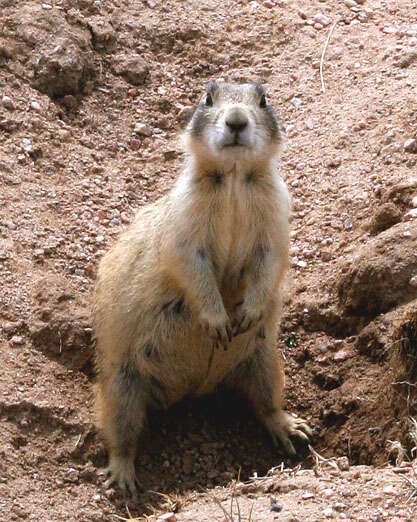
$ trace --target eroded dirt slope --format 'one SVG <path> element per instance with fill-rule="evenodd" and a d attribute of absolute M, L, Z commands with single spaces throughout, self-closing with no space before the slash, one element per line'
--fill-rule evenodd
<path fill-rule="evenodd" d="M 288 132 L 288 147 L 282 158 L 282 171 L 293 196 L 291 271 L 279 345 L 287 360 L 287 406 L 315 425 L 317 451 L 328 457 L 346 457 L 351 464 L 381 465 L 400 456 L 389 452 L 389 441 L 400 441 L 409 451 L 408 418 L 416 412 L 413 342 L 405 357 L 398 357 L 399 337 L 393 334 L 394 324 L 417 298 L 417 9 L 415 2 L 266 0 L 233 2 L 161 0 L 133 1 L 26 1 L 0 0 L 0 334 L 2 371 L 0 375 L 0 511 L 2 520 L 105 521 L 126 515 L 125 504 L 116 491 L 106 490 L 94 469 L 105 464 L 104 448 L 94 429 L 91 405 L 92 355 L 89 303 L 98 260 L 133 216 L 135 209 L 169 190 L 183 159 L 177 137 L 208 80 L 215 78 L 262 81 Z M 221 520 L 224 515 L 217 504 L 205 504 L 205 495 L 230 496 L 229 482 L 240 472 L 243 481 L 256 472 L 261 476 L 283 460 L 240 399 L 220 396 L 180 405 L 152 420 L 138 463 L 138 474 L 146 490 L 130 508 L 133 515 L 149 513 L 149 504 L 166 510 L 173 507 L 152 491 L 179 495 L 177 520 Z M 269 497 L 282 492 L 280 520 L 342 518 L 341 513 L 355 520 L 412 520 L 413 506 L 405 503 L 409 489 L 396 473 L 369 468 L 330 474 L 338 495 L 325 494 L 320 481 L 297 475 L 294 495 L 279 489 L 283 477 L 277 474 L 270 489 L 246 491 L 242 503 L 254 498 L 253 520 L 273 520 Z M 336 21 L 323 64 L 324 92 L 320 91 L 320 58 L 327 35 Z M 356 481 L 355 493 L 343 495 L 343 487 Z"/>

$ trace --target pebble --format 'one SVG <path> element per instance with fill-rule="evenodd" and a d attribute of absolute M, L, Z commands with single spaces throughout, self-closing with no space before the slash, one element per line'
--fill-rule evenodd
<path fill-rule="evenodd" d="M 330 506 L 329 508 L 327 508 L 323 511 L 323 515 L 327 518 L 333 518 L 334 514 L 333 510 Z"/>
<path fill-rule="evenodd" d="M 397 29 L 395 27 L 389 26 L 387 26 L 383 28 L 383 32 L 386 34 L 393 34 L 397 33 Z"/>
<path fill-rule="evenodd" d="M 409 283 L 411 286 L 416 287 L 417 287 L 417 276 L 414 276 L 410 279 Z M 402 469 L 404 468 L 399 468 Z"/>
<path fill-rule="evenodd" d="M 344 0 L 345 5 L 348 7 L 357 7 L 357 5 L 355 1 L 356 0 Z"/>
<path fill-rule="evenodd" d="M 404 149 L 406 152 L 417 153 L 417 140 L 413 138 L 409 138 L 404 144 Z"/>
<path fill-rule="evenodd" d="M 275 512 L 281 512 L 282 508 L 283 507 L 276 503 L 272 503 L 270 506 L 270 511 Z"/>
<path fill-rule="evenodd" d="M 18 336 L 16 335 L 12 337 L 10 343 L 16 345 L 22 345 L 24 341 L 22 336 Z"/>
<path fill-rule="evenodd" d="M 344 229 L 347 230 L 347 231 L 352 229 L 352 224 L 349 218 L 346 218 L 344 222 Z"/>
<path fill-rule="evenodd" d="M 42 111 L 41 110 L 41 105 L 36 101 L 32 101 L 30 105 L 32 109 L 38 112 Z"/>
<path fill-rule="evenodd" d="M 32 148 L 31 140 L 28 138 L 23 138 L 22 141 L 22 147 L 25 151 L 29 153 L 33 151 L 33 146 Z"/>
<path fill-rule="evenodd" d="M 322 491 L 322 495 L 326 498 L 332 498 L 330 497 L 334 496 L 334 492 L 331 488 L 327 488 Z"/>
<path fill-rule="evenodd" d="M 136 138 L 132 139 L 131 139 L 129 143 L 132 150 L 139 150 L 141 146 L 141 140 Z"/>
<path fill-rule="evenodd" d="M 311 492 L 306 492 L 302 495 L 302 499 L 305 500 L 311 499 L 315 497 L 315 495 Z"/>
<path fill-rule="evenodd" d="M 392 485 L 389 485 L 385 487 L 384 486 L 383 493 L 387 495 L 391 495 L 395 494 L 395 491 Z"/>
<path fill-rule="evenodd" d="M 331 20 L 325 15 L 321 13 L 317 13 L 314 17 L 314 20 L 317 24 L 321 24 L 322 28 L 323 26 L 327 26 L 330 24 Z"/>
<path fill-rule="evenodd" d="M 337 461 L 336 460 L 338 466 L 341 471 L 347 471 L 350 469 L 350 465 L 348 457 L 345 456 L 338 458 Z"/>
<path fill-rule="evenodd" d="M 13 101 L 10 97 L 5 95 L 2 99 L 2 103 L 5 108 L 9 110 L 13 110 L 15 109 L 15 105 Z"/>
<path fill-rule="evenodd" d="M 343 350 L 340 350 L 334 354 L 333 359 L 336 361 L 343 361 L 353 356 L 353 352 L 351 350 L 345 349 L 341 349 Z"/>
<path fill-rule="evenodd" d="M 404 219 L 407 221 L 417 218 L 417 208 L 413 208 L 405 214 Z"/>
<path fill-rule="evenodd" d="M 149 126 L 143 123 L 137 123 L 134 128 L 134 132 L 137 134 L 143 135 L 149 137 L 152 135 L 152 131 Z"/>

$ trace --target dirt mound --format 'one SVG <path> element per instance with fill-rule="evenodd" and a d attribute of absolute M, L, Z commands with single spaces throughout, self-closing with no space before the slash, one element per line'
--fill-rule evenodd
<path fill-rule="evenodd" d="M 366 225 L 366 227 L 373 236 L 383 231 L 400 222 L 402 217 L 402 213 L 398 207 L 392 203 L 388 202 L 379 207 L 374 214 L 370 220 Z"/>
<path fill-rule="evenodd" d="M 77 294 L 65 278 L 50 274 L 42 277 L 33 284 L 33 292 L 34 304 L 33 309 L 34 319 L 29 328 L 30 339 L 35 347 L 50 357 L 54 358 L 66 366 L 91 373 L 93 361 L 93 352 L 89 311 L 86 301 L 77 302 Z"/>
<path fill-rule="evenodd" d="M 6 59 L 8 69 L 25 78 L 36 88 L 52 97 L 63 97 L 67 95 L 76 95 L 82 93 L 94 76 L 94 70 L 90 32 L 79 24 L 71 26 L 62 12 L 57 9 L 46 9 L 37 3 L 32 2 L 11 11 L 10 16 L 5 18 L 4 24 L 8 38 L 7 44 L 3 44 L 3 55 Z"/>
<path fill-rule="evenodd" d="M 351 256 L 340 264 L 340 274 L 336 286 L 340 305 L 345 315 L 352 315 L 364 318 L 372 318 L 379 314 L 387 312 L 397 306 L 408 302 L 417 297 L 417 287 L 412 284 L 412 277 L 416 275 L 417 259 L 417 227 L 411 223 L 402 223 L 382 233 L 376 238 L 371 240 L 360 249 L 355 255 Z"/>

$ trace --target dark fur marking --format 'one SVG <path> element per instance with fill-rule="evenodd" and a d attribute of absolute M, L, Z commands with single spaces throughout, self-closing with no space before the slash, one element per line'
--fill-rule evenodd
<path fill-rule="evenodd" d="M 166 303 L 162 306 L 162 311 L 166 313 L 174 312 L 175 313 L 179 314 L 183 312 L 184 310 L 184 296 L 181 296 L 178 300 L 174 299 Z"/>
<path fill-rule="evenodd" d="M 147 343 L 145 346 L 145 355 L 149 358 L 151 357 L 154 347 L 151 343 Z"/>
<path fill-rule="evenodd" d="M 207 255 L 206 250 L 203 248 L 199 248 L 197 251 L 197 255 L 202 261 L 206 261 Z"/>
<path fill-rule="evenodd" d="M 255 90 L 259 96 L 261 96 L 265 94 L 265 92 L 264 88 L 261 84 L 257 83 L 252 84 L 254 85 Z"/>
<path fill-rule="evenodd" d="M 222 184 L 223 180 L 223 175 L 220 173 L 216 172 L 213 176 L 214 183 L 219 186 L 220 185 Z"/>
<path fill-rule="evenodd" d="M 255 255 L 259 262 L 263 262 L 266 257 L 271 253 L 271 248 L 263 243 L 260 243 L 256 246 L 255 251 Z"/>
<path fill-rule="evenodd" d="M 251 183 L 255 180 L 255 176 L 253 172 L 250 172 L 246 177 L 246 181 L 247 183 Z"/>
<path fill-rule="evenodd" d="M 165 409 L 166 401 L 167 397 L 166 396 L 166 387 L 155 377 L 151 374 L 150 381 L 150 391 L 151 399 L 154 403 L 160 409 Z"/>

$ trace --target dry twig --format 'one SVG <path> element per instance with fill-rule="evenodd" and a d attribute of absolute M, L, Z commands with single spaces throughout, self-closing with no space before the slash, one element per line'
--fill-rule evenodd
<path fill-rule="evenodd" d="M 325 54 L 332 34 L 336 25 L 337 25 L 338 21 L 336 21 L 332 26 L 327 37 L 322 53 L 320 63 L 320 71 L 321 87 L 321 91 L 324 93 L 326 91 L 324 82 L 323 73 L 323 66 Z"/>

